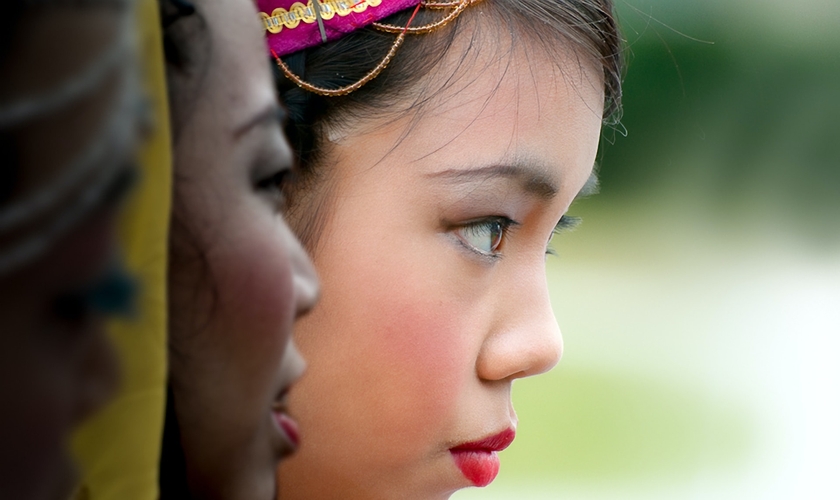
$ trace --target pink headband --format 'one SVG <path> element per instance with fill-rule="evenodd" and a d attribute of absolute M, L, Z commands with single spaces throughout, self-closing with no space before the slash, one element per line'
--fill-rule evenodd
<path fill-rule="evenodd" d="M 333 40 L 398 12 L 418 5 L 421 0 L 308 0 L 307 4 L 292 0 L 256 0 L 266 31 L 269 50 L 277 56 L 287 55 L 309 47 Z M 320 7 L 314 9 L 313 2 Z"/>

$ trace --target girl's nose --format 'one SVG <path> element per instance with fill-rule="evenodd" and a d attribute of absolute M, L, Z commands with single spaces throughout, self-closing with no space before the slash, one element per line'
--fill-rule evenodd
<path fill-rule="evenodd" d="M 555 366 L 562 355 L 563 347 L 562 336 L 551 306 L 544 271 L 542 268 L 539 275 L 535 274 L 531 279 L 515 279 L 500 298 L 496 310 L 495 323 L 484 342 L 477 361 L 477 374 L 482 380 L 493 381 L 526 377 L 546 372 Z"/>

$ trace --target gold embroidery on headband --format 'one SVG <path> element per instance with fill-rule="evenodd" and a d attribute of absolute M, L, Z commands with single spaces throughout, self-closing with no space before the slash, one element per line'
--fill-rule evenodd
<path fill-rule="evenodd" d="M 274 9 L 270 16 L 262 11 L 260 14 L 267 32 L 274 34 L 280 33 L 284 28 L 291 29 L 298 27 L 301 21 L 307 24 L 317 23 L 319 13 L 322 20 L 330 20 L 337 14 L 343 18 L 352 12 L 359 13 L 366 11 L 369 7 L 374 8 L 380 5 L 383 0 L 308 0 L 307 4 L 296 2 L 292 4 L 288 10 L 281 8 Z M 313 3 L 317 3 L 319 7 L 317 13 Z"/>
<path fill-rule="evenodd" d="M 304 90 L 327 97 L 334 97 L 346 95 L 357 90 L 376 77 L 384 70 L 393 58 L 408 34 L 425 34 L 438 29 L 448 24 L 456 18 L 469 6 L 477 3 L 482 0 L 451 0 L 443 2 L 431 1 L 427 2 L 421 1 L 415 8 L 407 23 L 403 27 L 376 22 L 372 24 L 373 28 L 385 32 L 394 33 L 398 35 L 387 54 L 375 67 L 359 80 L 352 84 L 337 88 L 330 89 L 317 86 L 305 81 L 295 74 L 291 70 L 277 54 L 274 50 L 271 51 L 278 66 L 288 79 Z M 414 27 L 410 25 L 421 8 L 452 11 L 439 20 L 426 25 Z M 366 2 L 372 6 L 375 1 L 377 6 L 382 0 L 359 0 L 356 5 Z M 335 15 L 331 12 L 328 18 L 322 9 L 323 18 L 328 19 Z M 289 10 L 294 10 L 296 5 L 303 5 L 297 2 Z M 299 24 L 300 18 L 296 17 L 295 27 Z M 337 0 L 327 0 L 327 2 L 333 3 Z M 281 26 L 275 32 L 280 32 Z M 269 17 L 263 14 L 264 19 Z M 310 23 L 315 21 L 305 21 Z"/>

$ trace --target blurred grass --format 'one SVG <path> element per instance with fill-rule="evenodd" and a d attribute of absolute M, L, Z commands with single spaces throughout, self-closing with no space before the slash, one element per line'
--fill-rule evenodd
<path fill-rule="evenodd" d="M 602 202 L 657 196 L 668 189 L 703 202 L 714 217 L 732 217 L 746 224 L 754 216 L 778 219 L 788 230 L 819 245 L 836 245 L 840 236 L 840 146 L 837 142 L 836 119 L 840 114 L 840 31 L 824 17 L 840 19 L 840 3 L 805 1 L 795 9 L 778 2 L 705 2 L 649 1 L 618 4 L 628 42 L 629 69 L 625 84 L 625 112 L 622 126 L 629 135 L 607 131 L 603 150 L 601 176 L 605 193 L 616 195 Z M 791 31 L 790 26 L 800 26 L 801 32 Z M 648 13 L 659 20 L 651 22 Z"/>
<path fill-rule="evenodd" d="M 774 229 L 747 234 L 712 221 L 685 224 L 703 215 L 702 207 L 670 198 L 631 205 L 600 204 L 597 197 L 580 204 L 574 212 L 584 216 L 584 223 L 578 231 L 561 236 L 556 245 L 560 258 L 549 260 L 548 277 L 552 302 L 565 336 L 565 354 L 558 367 L 547 374 L 514 383 L 514 404 L 521 421 L 516 442 L 502 454 L 502 472 L 488 489 L 461 492 L 456 498 L 496 499 L 761 498 L 807 498 L 790 492 L 800 489 L 797 469 L 821 463 L 832 469 L 840 456 L 829 422 L 839 413 L 840 380 L 823 358 L 836 350 L 840 318 L 840 256 L 810 251 L 810 245 Z M 834 476 L 819 474 L 820 487 Z M 802 443 L 802 432 L 811 433 L 810 443 Z M 802 426 L 814 421 L 822 423 L 808 430 Z"/>
<path fill-rule="evenodd" d="M 747 419 L 711 398 L 667 381 L 630 374 L 601 372 L 591 369 L 562 366 L 546 377 L 517 383 L 515 405 L 524 417 L 516 445 L 505 454 L 505 474 L 535 480 L 550 478 L 558 482 L 635 482 L 684 481 L 692 478 L 695 471 L 711 461 L 721 467 L 742 462 L 752 443 Z"/>

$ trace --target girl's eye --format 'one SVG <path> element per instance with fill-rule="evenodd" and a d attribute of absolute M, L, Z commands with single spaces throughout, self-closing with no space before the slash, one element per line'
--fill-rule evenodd
<path fill-rule="evenodd" d="M 454 231 L 455 233 L 463 244 L 464 244 L 470 249 L 482 255 L 489 256 L 497 256 L 506 234 L 510 226 L 515 223 L 511 220 L 503 217 L 496 217 L 479 221 L 462 226 Z"/>
<path fill-rule="evenodd" d="M 283 187 L 287 184 L 291 173 L 291 169 L 284 168 L 257 182 L 257 187 L 262 190 L 276 190 L 281 191 Z"/>

